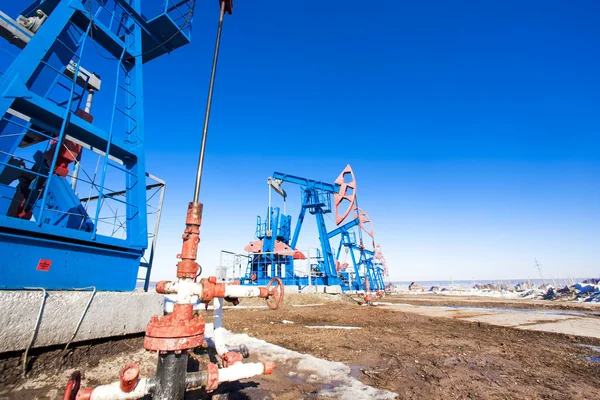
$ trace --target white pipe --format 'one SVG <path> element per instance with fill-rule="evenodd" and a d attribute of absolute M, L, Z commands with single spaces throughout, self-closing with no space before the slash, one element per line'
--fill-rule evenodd
<path fill-rule="evenodd" d="M 259 375 L 263 374 L 265 372 L 264 363 L 237 363 L 227 368 L 219 369 L 218 374 L 218 379 L 219 383 L 236 381 L 253 377 Z"/>
<path fill-rule="evenodd" d="M 214 340 L 215 348 L 218 354 L 222 356 L 228 351 L 224 343 L 224 337 L 223 339 L 224 330 L 222 322 L 222 311 L 224 302 L 222 298 L 214 298 L 214 319 L 213 323 L 214 329 Z"/>
<path fill-rule="evenodd" d="M 266 236 L 268 237 L 272 237 L 271 226 L 271 186 L 268 182 L 268 210 L 267 214 L 266 231 Z"/>
<path fill-rule="evenodd" d="M 94 91 L 93 90 L 89 90 L 86 101 L 85 110 L 85 112 L 89 114 L 91 110 L 92 103 Z"/>
<path fill-rule="evenodd" d="M 308 277 L 308 286 L 312 286 L 312 276 L 311 259 L 310 252 L 310 248 L 309 246 L 307 251 L 308 269 L 307 273 Z"/>
<path fill-rule="evenodd" d="M 189 279 L 181 279 L 177 282 L 172 281 L 170 282 L 166 282 L 164 289 L 165 294 L 178 294 L 177 302 L 186 304 L 193 303 L 192 297 L 195 296 L 202 297 L 203 291 L 202 284 L 196 283 Z M 260 288 L 258 287 L 245 286 L 241 285 L 225 285 L 225 297 L 241 298 L 260 297 Z"/>
<path fill-rule="evenodd" d="M 226 285 L 225 290 L 225 297 L 239 298 L 260 297 L 260 288 L 258 287 L 247 286 L 237 285 Z"/>
<path fill-rule="evenodd" d="M 91 394 L 90 400 L 109 400 L 132 399 L 139 399 L 149 394 L 151 387 L 154 385 L 149 378 L 141 378 L 134 390 L 130 392 L 123 392 L 120 388 L 120 382 L 115 382 L 108 385 L 104 385 L 94 388 Z"/>

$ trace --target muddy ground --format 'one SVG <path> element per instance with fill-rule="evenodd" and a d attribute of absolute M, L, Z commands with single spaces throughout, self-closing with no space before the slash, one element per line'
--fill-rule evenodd
<path fill-rule="evenodd" d="M 597 312 L 600 316 L 600 304 L 596 303 L 575 302 L 561 301 L 535 300 L 516 298 L 510 298 L 460 295 L 448 295 L 428 293 L 420 294 L 404 294 L 388 296 L 380 301 L 384 302 L 403 303 L 409 304 L 422 305 L 451 306 L 466 306 L 488 308 L 512 308 L 523 309 L 556 310 L 584 311 Z"/>
<path fill-rule="evenodd" d="M 293 350 L 329 360 L 342 362 L 352 367 L 353 375 L 367 385 L 396 392 L 401 399 L 597 399 L 600 395 L 600 365 L 586 358 L 599 354 L 581 344 L 600 346 L 600 340 L 558 334 L 520 330 L 443 318 L 434 318 L 375 307 L 362 306 L 344 296 L 328 297 L 311 296 L 295 300 L 290 298 L 280 310 L 272 311 L 261 308 L 224 310 L 224 325 L 233 332 L 244 333 Z M 141 350 L 142 338 L 132 337 L 125 340 L 80 345 L 63 357 L 61 350 L 35 351 L 28 379 L 24 380 L 19 376 L 21 359 L 17 353 L 0 359 L 0 399 L 61 399 L 61 391 L 70 372 L 77 366 L 84 371 L 84 386 L 108 383 L 115 380 L 121 367 L 132 361 L 140 364 L 144 375 L 153 375 L 156 355 Z M 272 376 L 259 377 L 224 387 L 213 397 L 237 399 L 317 399 L 322 386 L 291 378 L 284 364 Z M 305 326 L 338 325 L 361 327 L 354 330 L 310 329 Z M 382 301 L 405 302 L 404 298 L 389 296 Z M 295 307 L 290 303 L 323 304 L 319 306 Z M 190 398 L 205 398 L 206 393 L 196 392 Z M 448 305 L 459 300 L 448 296 Z M 437 305 L 446 305 L 443 299 L 435 301 Z"/>

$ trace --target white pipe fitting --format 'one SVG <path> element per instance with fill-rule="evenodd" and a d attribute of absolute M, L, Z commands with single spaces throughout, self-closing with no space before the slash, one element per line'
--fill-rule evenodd
<path fill-rule="evenodd" d="M 218 370 L 218 379 L 219 383 L 236 381 L 253 377 L 259 375 L 265 374 L 269 374 L 273 371 L 266 371 L 265 364 L 263 363 L 237 363 L 229 367 Z"/>
<path fill-rule="evenodd" d="M 195 302 L 193 298 L 195 295 L 202 296 L 202 287 L 194 282 L 193 279 L 187 278 L 180 278 L 178 282 L 170 282 L 175 288 L 177 295 L 177 303 L 182 304 L 192 304 Z"/>
<path fill-rule="evenodd" d="M 224 343 L 223 335 L 225 330 L 223 327 L 222 316 L 222 310 L 224 302 L 222 298 L 215 298 L 213 303 L 214 305 L 214 318 L 213 322 L 214 332 L 214 338 L 213 336 L 216 351 L 221 356 L 228 352 L 228 350 Z"/>
<path fill-rule="evenodd" d="M 169 281 L 164 283 L 164 285 L 160 290 L 166 294 L 178 294 L 178 303 L 191 303 L 193 295 L 201 298 L 203 294 L 203 287 L 201 283 L 196 283 L 191 279 L 183 278 L 178 281 Z M 230 284 L 225 284 L 225 290 L 224 297 L 239 298 L 243 298 L 260 297 L 261 291 L 260 287 L 246 286 Z"/>
<path fill-rule="evenodd" d="M 139 380 L 137 385 L 133 391 L 129 392 L 123 392 L 120 387 L 120 382 L 115 382 L 111 384 L 95 387 L 91 393 L 90 400 L 111 400 L 134 399 L 139 399 L 151 393 L 151 389 L 154 384 L 149 378 L 143 378 Z"/>
<path fill-rule="evenodd" d="M 243 298 L 260 297 L 260 288 L 258 287 L 247 286 L 237 285 L 225 285 L 225 297 L 238 298 Z"/>
<path fill-rule="evenodd" d="M 88 93 L 86 100 L 85 111 L 85 112 L 89 114 L 91 111 L 92 104 L 94 92 L 93 90 L 89 90 Z"/>

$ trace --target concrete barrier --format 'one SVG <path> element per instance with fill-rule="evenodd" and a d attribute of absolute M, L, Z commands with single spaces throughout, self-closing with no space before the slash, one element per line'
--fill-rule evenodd
<path fill-rule="evenodd" d="M 73 342 L 112 337 L 144 332 L 149 319 L 154 315 L 162 315 L 164 308 L 164 297 L 156 293 L 134 292 L 96 292 Z M 42 291 L 28 290 L 0 291 L 0 352 L 17 351 L 24 350 L 28 345 L 35 327 L 42 300 Z M 91 296 L 92 291 L 48 291 L 41 320 L 33 347 L 41 347 L 66 344 L 71 338 Z"/>

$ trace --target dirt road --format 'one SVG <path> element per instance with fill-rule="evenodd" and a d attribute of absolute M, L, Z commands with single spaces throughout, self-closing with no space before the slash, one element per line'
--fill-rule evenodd
<path fill-rule="evenodd" d="M 583 345 L 600 345 L 598 339 L 522 330 L 448 318 L 436 318 L 379 307 L 368 308 L 351 304 L 341 303 L 326 306 L 299 308 L 287 307 L 274 313 L 263 310 L 228 310 L 225 318 L 228 328 L 235 332 L 242 332 L 297 351 L 355 366 L 361 370 L 360 379 L 366 384 L 398 393 L 401 398 L 453 398 L 510 399 L 524 398 L 567 399 L 596 399 L 600 392 L 600 365 L 586 358 L 599 355 L 596 351 Z M 331 325 L 356 326 L 362 329 L 345 330 L 306 329 L 312 325 Z M 290 320 L 295 324 L 282 324 L 281 320 Z"/>

